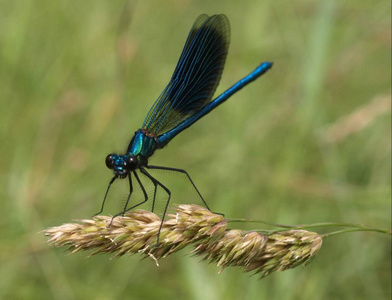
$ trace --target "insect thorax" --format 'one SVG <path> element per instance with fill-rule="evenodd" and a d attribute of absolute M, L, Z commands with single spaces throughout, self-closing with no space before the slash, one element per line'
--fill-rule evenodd
<path fill-rule="evenodd" d="M 143 161 L 147 162 L 148 157 L 152 156 L 155 151 L 157 148 L 156 136 L 148 134 L 148 132 L 143 129 L 139 129 L 139 130 L 135 132 L 135 134 L 130 143 L 128 147 L 127 154 L 128 155 L 133 155 L 139 157 L 141 161 Z"/>

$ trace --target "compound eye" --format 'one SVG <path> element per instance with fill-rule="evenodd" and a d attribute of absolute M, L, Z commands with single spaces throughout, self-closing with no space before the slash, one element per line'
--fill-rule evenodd
<path fill-rule="evenodd" d="M 108 154 L 105 160 L 106 165 L 109 169 L 113 169 L 114 167 L 114 165 L 113 154 L 109 154 L 109 156 Z"/>
<path fill-rule="evenodd" d="M 138 161 L 136 156 L 129 156 L 126 160 L 126 169 L 132 171 L 130 170 L 134 170 L 136 169 L 138 165 Z"/>

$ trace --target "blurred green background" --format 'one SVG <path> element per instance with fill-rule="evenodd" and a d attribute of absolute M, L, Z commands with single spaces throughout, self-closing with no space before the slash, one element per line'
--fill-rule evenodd
<path fill-rule="evenodd" d="M 129 255 L 116 260 L 105 254 L 88 258 L 88 252 L 68 256 L 64 250 L 50 247 L 40 230 L 79 218 L 86 218 L 98 211 L 111 174 L 103 161 L 109 152 L 124 152 L 134 131 L 140 127 L 149 108 L 169 80 L 192 24 L 199 14 L 225 13 L 232 26 L 230 52 L 217 94 L 251 71 L 262 61 L 274 61 L 274 68 L 175 139 L 164 149 L 156 152 L 149 163 L 186 169 L 214 211 L 224 212 L 227 217 L 249 217 L 287 224 L 310 223 L 326 221 L 361 223 L 377 227 L 390 227 L 390 166 L 391 26 L 389 1 L 312 1 L 308 0 L 276 1 L 156 1 L 0 1 L 0 80 L 1 178 L 0 299 L 391 299 L 391 254 L 390 237 L 375 233 L 352 233 L 328 238 L 315 260 L 308 267 L 274 274 L 262 280 L 231 267 L 218 275 L 219 268 L 186 255 L 188 249 L 161 261 L 158 269 L 152 261 Z M 161 172 L 156 175 L 173 191 L 173 203 L 200 203 L 185 178 Z M 126 181 L 117 182 L 105 213 L 112 214 L 119 211 L 126 195 Z"/>

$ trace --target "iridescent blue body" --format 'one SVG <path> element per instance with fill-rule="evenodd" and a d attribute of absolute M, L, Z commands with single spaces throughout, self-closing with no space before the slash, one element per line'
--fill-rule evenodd
<path fill-rule="evenodd" d="M 148 133 L 141 129 L 137 130 L 135 134 L 130 143 L 127 151 L 127 155 L 132 155 L 140 157 L 141 161 L 145 160 L 152 155 L 157 148 L 159 148 L 156 139 L 157 138 L 153 136 L 149 136 Z"/>
<path fill-rule="evenodd" d="M 232 95 L 273 67 L 271 62 L 264 62 L 248 75 L 236 83 L 216 98 L 211 100 L 219 83 L 226 59 L 230 40 L 230 28 L 228 18 L 223 15 L 216 15 L 209 17 L 201 14 L 195 22 L 190 32 L 179 60 L 171 79 L 150 110 L 145 119 L 141 128 L 137 130 L 128 147 L 126 154 L 111 154 L 106 157 L 106 166 L 113 170 L 114 175 L 107 189 L 100 213 L 103 209 L 105 201 L 111 185 L 117 178 L 129 178 L 130 190 L 126 204 L 121 214 L 147 201 L 148 197 L 139 177 L 137 170 L 153 182 L 155 187 L 152 208 L 154 210 L 156 191 L 158 186 L 167 192 L 168 198 L 163 215 L 164 218 L 170 200 L 171 192 L 160 182 L 148 173 L 147 169 L 159 169 L 180 172 L 186 175 L 198 193 L 204 204 L 208 207 L 202 196 L 185 170 L 158 166 L 152 166 L 148 164 L 148 158 L 152 156 L 156 150 L 164 147 L 177 135 L 224 102 Z M 141 202 L 128 208 L 128 204 L 133 191 L 132 180 L 132 173 L 143 191 L 145 199 Z"/>
<path fill-rule="evenodd" d="M 230 96 L 252 81 L 256 79 L 267 71 L 272 65 L 272 63 L 266 62 L 263 63 L 252 72 L 223 93 L 204 107 L 199 112 L 180 123 L 178 126 L 159 136 L 153 136 L 143 129 L 136 131 L 134 136 L 131 141 L 127 150 L 126 155 L 117 155 L 114 165 L 114 173 L 122 177 L 127 174 L 125 167 L 125 163 L 128 156 L 136 156 L 141 165 L 146 165 L 149 157 L 152 156 L 155 150 L 163 148 L 168 142 L 178 134 L 190 126 L 205 115 L 228 99 Z"/>

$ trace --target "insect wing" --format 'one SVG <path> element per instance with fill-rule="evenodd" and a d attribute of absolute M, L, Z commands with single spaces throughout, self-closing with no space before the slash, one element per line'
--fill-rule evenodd
<path fill-rule="evenodd" d="M 151 108 L 142 126 L 149 134 L 159 135 L 173 128 L 187 118 L 194 114 L 210 102 L 220 81 L 227 55 L 230 41 L 230 27 L 228 19 L 225 15 L 214 15 L 210 17 L 206 15 L 201 15 L 196 20 L 190 32 L 177 65 L 170 81 Z"/>

